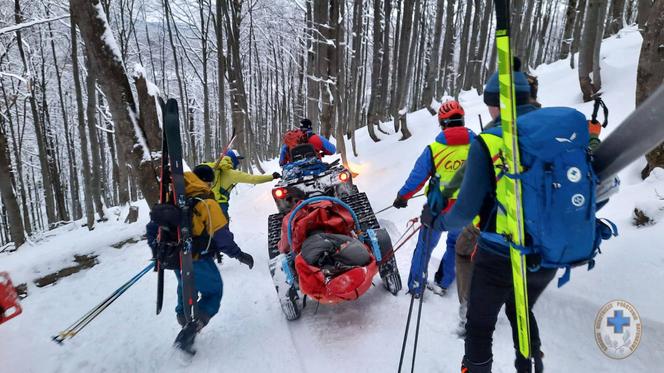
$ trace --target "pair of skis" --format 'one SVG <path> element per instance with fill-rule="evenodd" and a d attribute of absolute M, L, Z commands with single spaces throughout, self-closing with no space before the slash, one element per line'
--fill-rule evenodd
<path fill-rule="evenodd" d="M 182 219 L 177 231 L 177 239 L 180 246 L 180 266 L 182 294 L 184 311 L 185 325 L 175 340 L 175 346 L 191 355 L 195 354 L 193 344 L 197 330 L 196 324 L 198 316 L 197 293 L 193 273 L 192 245 L 191 232 L 191 216 L 185 193 L 185 185 L 183 172 L 182 147 L 180 132 L 178 104 L 175 99 L 169 99 L 164 105 L 162 101 L 163 122 L 162 131 L 162 153 L 160 191 L 160 203 L 169 203 L 178 207 L 182 212 Z M 160 314 L 163 304 L 164 269 L 158 257 L 156 265 L 158 276 L 158 283 L 156 313 Z M 164 239 L 161 227 L 158 236 L 158 242 Z"/>
<path fill-rule="evenodd" d="M 658 124 L 664 116 L 664 85 L 661 85 L 651 96 L 621 123 L 602 143 L 594 154 L 593 167 L 601 182 L 609 180 L 625 167 L 662 143 L 664 139 L 664 127 Z M 512 58 L 510 43 L 510 13 L 509 0 L 496 0 L 496 42 L 498 54 L 498 73 L 500 89 L 500 112 L 503 132 L 505 161 L 510 172 L 518 175 L 522 170 L 520 159 L 516 118 L 515 91 L 513 81 Z M 507 199 L 506 211 L 510 245 L 510 258 L 512 266 L 513 282 L 516 307 L 519 342 L 519 351 L 526 358 L 530 357 L 530 331 L 525 258 L 517 248 L 524 243 L 524 221 L 520 178 L 502 178 L 510 184 L 511 195 Z"/>
<path fill-rule="evenodd" d="M 179 207 L 182 212 L 182 220 L 177 232 L 177 238 L 181 248 L 180 259 L 180 269 L 185 325 L 175 340 L 175 346 L 192 355 L 195 354 L 193 343 L 198 330 L 197 325 L 198 314 L 197 295 L 193 272 L 191 225 L 191 210 L 186 198 L 183 165 L 182 147 L 180 129 L 178 104 L 175 99 L 170 99 L 165 103 L 161 102 L 163 116 L 162 137 L 162 150 L 160 192 L 160 203 L 169 203 Z M 156 313 L 160 313 L 163 305 L 164 269 L 157 257 L 156 270 L 158 275 Z M 234 130 L 231 139 L 220 157 L 222 158 L 235 140 Z M 164 237 L 160 229 L 158 237 L 158 243 Z"/>

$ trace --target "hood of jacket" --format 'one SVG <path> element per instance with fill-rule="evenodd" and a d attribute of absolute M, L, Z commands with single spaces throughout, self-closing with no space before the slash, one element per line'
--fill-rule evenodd
<path fill-rule="evenodd" d="M 466 127 L 462 126 L 456 127 L 449 127 L 445 129 L 438 134 L 436 138 L 436 142 L 445 145 L 449 145 L 453 146 L 458 145 L 467 145 L 473 140 L 475 136 L 474 132 Z"/>
<path fill-rule="evenodd" d="M 228 156 L 224 156 L 221 161 L 219 165 L 219 168 L 223 170 L 234 169 L 235 169 L 232 159 Z"/>
<path fill-rule="evenodd" d="M 210 196 L 212 192 L 206 183 L 201 180 L 192 172 L 184 172 L 185 186 L 185 193 L 187 197 L 200 196 L 205 196 L 206 198 Z"/>

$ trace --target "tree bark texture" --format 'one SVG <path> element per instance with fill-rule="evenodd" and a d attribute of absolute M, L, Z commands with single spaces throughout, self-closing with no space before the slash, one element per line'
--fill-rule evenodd
<path fill-rule="evenodd" d="M 0 194 L 4 208 L 6 209 L 7 221 L 11 238 L 17 248 L 25 242 L 24 228 L 18 203 L 10 180 L 12 171 L 11 160 L 9 157 L 8 144 L 5 134 L 0 127 L 0 181 Z"/>
<path fill-rule="evenodd" d="M 590 75 L 594 72 L 595 68 L 594 62 L 595 58 L 596 48 L 600 48 L 601 43 L 597 44 L 597 34 L 599 29 L 600 17 L 600 12 L 602 8 L 602 0 L 589 0 L 583 31 L 580 48 L 579 63 L 578 73 L 580 86 L 584 102 L 592 101 L 592 96 L 598 89 Z"/>
<path fill-rule="evenodd" d="M 643 32 L 644 38 L 642 45 L 637 74 L 636 105 L 638 106 L 648 98 L 660 85 L 664 83 L 664 1 L 658 0 L 650 11 L 650 15 L 645 23 Z M 645 179 L 655 167 L 664 167 L 664 143 L 654 150 L 647 154 L 646 157 L 648 164 L 642 175 Z"/>
<path fill-rule="evenodd" d="M 152 162 L 146 142 L 144 129 L 140 127 L 137 110 L 130 84 L 122 62 L 113 47 L 112 35 L 100 4 L 99 0 L 70 0 L 72 18 L 79 28 L 92 63 L 98 67 L 98 81 L 106 95 L 115 126 L 115 134 L 117 139 L 118 153 L 126 157 L 131 166 L 136 172 L 138 184 L 150 207 L 158 201 L 158 182 L 154 178 L 156 172 L 153 168 Z"/>

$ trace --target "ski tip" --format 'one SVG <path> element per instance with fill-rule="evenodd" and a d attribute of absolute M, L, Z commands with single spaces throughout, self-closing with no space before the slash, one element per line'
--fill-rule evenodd
<path fill-rule="evenodd" d="M 176 99 L 170 98 L 169 98 L 166 103 L 166 112 L 177 114 L 178 114 L 178 103 Z"/>

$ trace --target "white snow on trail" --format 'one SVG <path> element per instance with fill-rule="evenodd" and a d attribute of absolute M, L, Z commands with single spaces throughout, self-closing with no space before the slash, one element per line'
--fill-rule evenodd
<path fill-rule="evenodd" d="M 375 286 L 357 301 L 326 307 L 309 300 L 301 319 L 290 323 L 282 315 L 267 266 L 267 216 L 276 211 L 270 194 L 271 184 L 238 187 L 231 198 L 231 227 L 240 246 L 256 258 L 253 271 L 226 256 L 221 271 L 225 287 L 221 310 L 196 340 L 197 354 L 189 366 L 179 364 L 171 345 L 179 329 L 173 311 L 176 300 L 174 275 L 167 273 L 163 314 L 155 317 L 156 277 L 152 271 L 130 289 L 76 337 L 60 346 L 49 340 L 147 265 L 151 254 L 144 240 L 117 250 L 108 245 L 142 234 L 148 208 L 142 203 L 139 223 L 128 225 L 113 221 L 100 224 L 92 233 L 73 224 L 49 233 L 47 237 L 12 254 L 0 254 L 0 270 L 8 270 L 16 283 L 29 281 L 29 297 L 22 301 L 24 314 L 0 326 L 0 365 L 3 372 L 390 372 L 397 368 L 410 297 L 401 292 L 396 298 L 385 291 L 376 275 Z M 600 214 L 619 225 L 621 236 L 605 243 L 594 270 L 574 269 L 570 283 L 558 290 L 553 282 L 535 307 L 541 333 L 547 372 L 657 372 L 664 366 L 664 301 L 662 297 L 664 253 L 660 250 L 664 235 L 661 224 L 638 229 L 631 225 L 631 212 L 635 206 L 660 206 L 656 191 L 664 194 L 664 172 L 657 172 L 645 183 L 638 181 L 641 161 L 622 172 L 622 190 Z M 376 211 L 390 205 L 418 155 L 439 131 L 435 119 L 424 110 L 408 115 L 413 138 L 399 142 L 400 135 L 379 134 L 383 141 L 373 144 L 364 128 L 357 133 L 359 157 L 350 159 L 359 189 L 367 193 Z M 455 336 L 458 303 L 455 288 L 444 298 L 427 293 L 424 301 L 416 366 L 416 372 L 458 372 L 463 352 L 463 341 Z M 606 136 L 633 108 L 636 72 L 641 37 L 635 29 L 625 29 L 619 37 L 605 40 L 602 51 L 602 72 L 611 124 L 601 136 Z M 595 344 L 593 322 L 601 306 L 615 298 L 632 302 L 643 318 L 644 335 L 639 349 L 629 358 L 619 361 L 606 358 Z M 569 60 L 538 67 L 540 101 L 546 106 L 572 105 L 590 116 L 592 103 L 581 104 L 576 70 L 569 69 Z M 501 313 L 494 337 L 494 373 L 513 372 L 514 353 L 508 320 Z M 93 253 L 99 255 L 100 264 L 40 289 L 30 281 L 70 263 L 74 254 Z M 407 209 L 386 211 L 378 217 L 396 239 L 405 228 L 407 220 L 418 215 L 424 200 L 411 200 Z M 480 97 L 473 91 L 461 95 L 470 128 L 479 130 L 477 115 L 482 114 L 485 123 L 490 119 Z M 396 254 L 405 284 L 416 237 Z M 431 259 L 429 273 L 435 273 L 444 248 L 444 236 Z M 410 369 L 412 347 L 409 343 L 404 361 L 405 371 Z M 278 171 L 276 160 L 263 165 L 268 172 Z M 390 123 L 381 127 L 391 134 Z"/>

